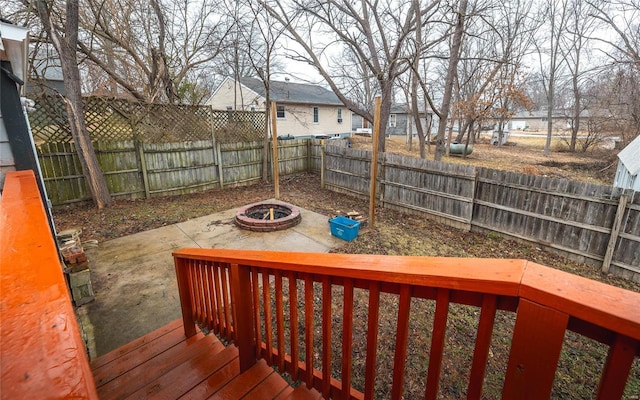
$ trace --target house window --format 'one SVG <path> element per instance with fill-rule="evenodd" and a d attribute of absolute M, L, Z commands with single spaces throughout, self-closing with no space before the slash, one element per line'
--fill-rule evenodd
<path fill-rule="evenodd" d="M 396 127 L 397 122 L 396 121 L 396 114 L 390 114 L 389 117 L 389 124 L 388 122 L 389 127 Z"/>
<path fill-rule="evenodd" d="M 284 119 L 285 117 L 285 107 L 282 105 L 277 105 L 276 110 L 276 118 L 279 119 Z"/>
<path fill-rule="evenodd" d="M 313 122 L 315 123 L 319 123 L 319 107 L 315 106 L 317 107 L 313 107 Z"/>
<path fill-rule="evenodd" d="M 338 108 L 337 111 L 337 121 L 338 123 L 342 123 L 343 121 L 342 112 L 342 108 Z"/>

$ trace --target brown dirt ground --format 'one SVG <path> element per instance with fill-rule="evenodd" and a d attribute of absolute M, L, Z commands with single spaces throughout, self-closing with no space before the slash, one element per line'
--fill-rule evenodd
<path fill-rule="evenodd" d="M 334 251 L 350 253 L 505 258 L 522 258 L 640 293 L 640 285 L 618 278 L 601 274 L 598 269 L 578 264 L 532 245 L 523 244 L 494 234 L 463 232 L 414 215 L 409 215 L 378 208 L 376 228 Z M 273 197 L 273 184 L 260 184 L 188 195 L 133 201 L 118 201 L 106 210 L 97 210 L 91 205 L 55 207 L 54 216 L 58 229 L 77 227 L 83 228 L 82 240 L 106 240 L 186 220 Z M 607 167 L 603 153 L 574 155 L 562 153 L 546 158 L 541 156 L 541 146 L 518 144 L 497 149 L 489 145 L 477 145 L 468 160 L 456 159 L 446 161 L 467 162 L 498 168 L 606 183 L 611 181 L 608 176 L 614 166 L 604 170 L 602 177 L 593 173 Z M 553 398 L 593 398 L 599 378 L 597 372 L 606 359 L 606 347 L 569 332 L 566 337 L 554 389 Z M 466 397 L 463 383 L 467 381 L 479 313 L 475 308 L 452 304 L 449 315 L 441 384 L 442 398 L 452 399 Z M 281 178 L 281 199 L 328 216 L 354 210 L 366 214 L 368 207 L 367 201 L 321 189 L 318 175 L 299 174 Z M 432 301 L 413 299 L 411 309 L 410 335 L 405 382 L 405 399 L 423 397 L 431 329 L 434 307 Z M 376 392 L 379 398 L 389 398 L 389 371 L 392 367 L 397 307 L 397 295 L 384 295 L 381 301 L 379 360 Z M 514 318 L 511 312 L 498 312 L 490 354 L 484 398 L 499 398 L 509 347 Z M 636 359 L 627 388 L 627 398 L 634 398 L 640 391 L 640 361 Z M 354 325 L 354 353 L 364 346 L 366 324 L 362 322 Z M 367 299 L 366 294 L 356 293 L 356 318 L 365 317 Z M 362 385 L 362 371 L 356 367 L 365 363 L 355 355 L 354 386 Z M 334 337 L 339 343 L 341 335 L 341 318 L 337 314 L 334 326 Z M 392 140 L 387 149 L 401 151 L 405 145 Z M 355 138 L 354 147 L 366 147 L 368 138 Z M 562 167 L 549 167 L 541 164 L 551 160 Z M 341 370 L 338 355 L 334 360 L 335 370 Z"/>

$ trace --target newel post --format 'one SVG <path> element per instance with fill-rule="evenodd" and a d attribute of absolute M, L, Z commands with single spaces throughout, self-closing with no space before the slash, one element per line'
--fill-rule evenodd
<path fill-rule="evenodd" d="M 196 332 L 195 322 L 193 318 L 193 312 L 189 278 L 188 273 L 188 260 L 174 255 L 174 262 L 176 273 L 181 306 L 185 336 L 188 337 L 194 336 Z"/>
<path fill-rule="evenodd" d="M 232 308 L 234 311 L 234 326 L 236 343 L 239 353 L 240 371 L 243 372 L 247 370 L 256 363 L 255 335 L 253 323 L 253 313 L 251 277 L 249 267 L 236 264 L 231 264 L 230 273 L 232 296 Z"/>

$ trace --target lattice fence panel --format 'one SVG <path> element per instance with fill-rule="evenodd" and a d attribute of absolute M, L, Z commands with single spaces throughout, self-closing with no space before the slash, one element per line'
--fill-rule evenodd
<path fill-rule="evenodd" d="M 139 135 L 139 139 L 147 143 L 162 143 L 207 140 L 211 140 L 212 132 L 209 118 L 210 108 L 205 106 L 150 104 L 144 105 L 139 103 L 140 107 L 133 118 L 137 121 L 136 130 Z"/>
<path fill-rule="evenodd" d="M 266 121 L 264 112 L 240 111 L 212 111 L 212 124 L 216 139 L 220 143 L 241 143 L 260 141 L 264 138 Z"/>
<path fill-rule="evenodd" d="M 29 112 L 29 119 L 36 144 L 40 144 L 48 142 L 68 143 L 72 142 L 72 138 L 69 126 L 65 104 L 62 99 L 51 96 L 40 96 L 34 99 L 35 103 L 34 110 Z"/>
<path fill-rule="evenodd" d="M 126 113 L 121 112 L 126 109 L 131 114 L 136 108 L 136 104 L 124 100 L 105 97 L 89 97 L 84 99 L 85 121 L 90 137 L 95 141 L 125 141 L 134 139 L 134 132 L 131 121 Z"/>
<path fill-rule="evenodd" d="M 93 141 L 114 141 L 137 140 L 147 143 L 164 143 L 209 140 L 215 135 L 216 140 L 222 143 L 229 143 L 259 141 L 264 137 L 265 121 L 265 114 L 261 112 L 229 111 L 213 111 L 207 106 L 159 104 L 144 104 L 126 100 L 103 97 L 85 97 L 84 102 L 86 123 L 89 134 Z M 36 99 L 36 109 L 29 114 L 36 143 L 55 142 L 68 143 L 72 142 L 64 101 L 60 98 L 49 96 L 42 96 Z"/>

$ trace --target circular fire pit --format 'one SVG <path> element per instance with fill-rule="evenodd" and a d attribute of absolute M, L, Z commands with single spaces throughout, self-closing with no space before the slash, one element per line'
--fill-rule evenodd
<path fill-rule="evenodd" d="M 253 204 L 242 207 L 237 211 L 235 218 L 235 224 L 240 228 L 257 232 L 267 232 L 287 229 L 296 225 L 300 222 L 301 218 L 300 211 L 291 204 L 280 202 L 268 201 Z"/>

